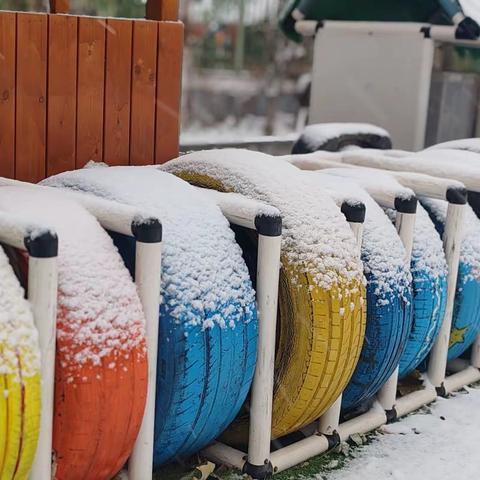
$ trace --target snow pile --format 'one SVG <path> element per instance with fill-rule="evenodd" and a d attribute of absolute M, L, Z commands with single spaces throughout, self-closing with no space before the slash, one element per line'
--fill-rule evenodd
<path fill-rule="evenodd" d="M 388 132 L 382 128 L 371 124 L 353 123 L 327 123 L 323 124 L 315 124 L 305 127 L 301 137 L 304 143 L 312 150 L 316 150 L 326 142 L 331 139 L 343 136 L 372 135 L 389 138 Z"/>
<path fill-rule="evenodd" d="M 475 19 L 476 21 L 480 23 L 480 6 L 478 2 L 478 0 L 459 0 L 465 14 L 466 15 L 471 17 Z"/>
<path fill-rule="evenodd" d="M 68 381 L 73 381 L 76 369 L 83 365 L 99 365 L 105 357 L 118 358 L 119 363 L 128 358 L 132 350 L 144 351 L 144 318 L 136 288 L 111 240 L 95 219 L 82 208 L 58 192 L 28 187 L 0 187 L 0 211 L 26 213 L 55 228 L 59 238 L 59 252 L 58 263 L 59 279 L 57 336 L 62 366 L 68 369 Z M 116 368 L 114 362 L 109 368 Z"/>
<path fill-rule="evenodd" d="M 474 153 L 480 153 L 480 138 L 469 138 L 467 139 L 463 139 L 450 141 L 435 145 L 425 150 L 428 151 L 441 149 L 444 150 L 457 150 L 468 151 Z"/>
<path fill-rule="evenodd" d="M 467 204 L 464 220 L 464 235 L 460 255 L 460 262 L 470 267 L 468 275 L 463 276 L 464 283 L 473 280 L 480 281 L 480 222 L 470 206 Z M 448 206 L 446 201 L 424 198 L 422 201 L 435 218 L 443 225 L 445 224 Z"/>
<path fill-rule="evenodd" d="M 389 299 L 393 296 L 400 296 L 408 301 L 411 278 L 409 266 L 405 258 L 406 254 L 402 243 L 393 225 L 383 211 L 366 191 L 350 180 L 323 173 L 309 173 L 305 174 L 310 176 L 339 203 L 347 201 L 351 204 L 362 202 L 366 207 L 366 216 L 364 226 L 362 249 L 362 258 L 369 283 L 374 290 L 378 305 L 386 305 L 390 303 Z"/>
<path fill-rule="evenodd" d="M 480 462 L 478 455 L 478 446 L 480 442 L 480 390 L 468 388 L 468 394 L 459 393 L 448 399 L 439 398 L 431 407 L 431 413 L 420 412 L 403 419 L 400 423 L 386 426 L 380 430 L 385 434 L 379 435 L 368 445 L 356 452 L 356 457 L 343 468 L 328 474 L 328 480 L 356 480 L 360 477 L 371 480 L 434 480 L 452 478 L 459 480 L 470 480 L 478 477 Z M 316 476 L 309 480 L 321 480 L 326 474 Z"/>
<path fill-rule="evenodd" d="M 21 370 L 22 377 L 31 377 L 39 373 L 40 367 L 40 356 L 38 344 L 38 334 L 34 326 L 33 315 L 29 304 L 24 297 L 24 292 L 11 267 L 4 251 L 0 247 L 0 375 L 14 375 L 14 381 L 21 381 L 19 374 Z"/>
<path fill-rule="evenodd" d="M 238 192 L 251 199 L 259 200 L 276 207 L 281 212 L 283 220 L 283 229 L 282 250 L 290 263 L 299 267 L 302 273 L 309 273 L 319 287 L 328 290 L 334 286 L 346 283 L 350 285 L 352 281 L 363 281 L 362 267 L 354 255 L 356 249 L 353 234 L 333 200 L 327 196 L 315 182 L 310 181 L 293 166 L 268 155 L 244 150 L 226 149 L 198 152 L 186 155 L 161 167 L 167 171 L 191 178 L 201 183 L 202 176 L 206 177 L 221 189 Z"/>
<path fill-rule="evenodd" d="M 187 326 L 202 326 L 209 329 L 215 325 L 234 328 L 236 322 L 252 318 L 251 311 L 254 306 L 254 294 L 245 264 L 242 260 L 240 247 L 234 242 L 234 235 L 218 207 L 196 189 L 180 179 L 150 167 L 111 167 L 78 170 L 61 174 L 43 181 L 46 185 L 69 188 L 78 191 L 88 192 L 104 198 L 135 206 L 147 213 L 160 218 L 163 226 L 162 279 L 163 290 L 168 296 L 168 312 L 178 323 L 182 322 Z M 228 317 L 229 324 L 224 323 Z"/>

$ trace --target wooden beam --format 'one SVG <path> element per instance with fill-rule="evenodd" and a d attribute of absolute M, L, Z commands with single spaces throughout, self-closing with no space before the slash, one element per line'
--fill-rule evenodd
<path fill-rule="evenodd" d="M 179 16 L 179 0 L 147 0 L 146 7 L 146 18 L 151 20 L 164 21 L 177 21 Z"/>
<path fill-rule="evenodd" d="M 70 9 L 70 0 L 50 0 L 50 9 L 51 13 L 61 13 L 65 14 L 69 13 Z"/>

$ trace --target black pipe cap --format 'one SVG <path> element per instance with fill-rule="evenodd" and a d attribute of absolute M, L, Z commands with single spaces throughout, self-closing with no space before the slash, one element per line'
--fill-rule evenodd
<path fill-rule="evenodd" d="M 131 228 L 133 235 L 137 241 L 144 243 L 158 243 L 162 241 L 162 237 L 163 231 L 161 222 L 157 218 L 151 217 L 150 218 L 140 219 L 135 219 L 132 223 Z"/>
<path fill-rule="evenodd" d="M 366 208 L 363 203 L 359 203 L 353 204 L 348 202 L 344 202 L 341 207 L 341 211 L 346 218 L 347 222 L 354 223 L 364 223 L 366 214 Z"/>
<path fill-rule="evenodd" d="M 468 193 L 466 189 L 462 187 L 451 187 L 447 189 L 446 198 L 449 203 L 459 205 L 466 205 L 468 198 Z"/>
<path fill-rule="evenodd" d="M 411 214 L 415 214 L 417 210 L 417 206 L 418 202 L 416 195 L 408 198 L 403 198 L 397 197 L 394 202 L 395 208 L 399 213 Z"/>
<path fill-rule="evenodd" d="M 255 480 L 265 480 L 273 476 L 273 467 L 270 461 L 266 460 L 263 465 L 253 465 L 247 461 L 243 466 L 242 473 L 247 474 Z"/>
<path fill-rule="evenodd" d="M 27 234 L 24 239 L 24 244 L 27 251 L 31 257 L 38 258 L 54 258 L 58 256 L 58 238 L 56 234 L 49 231 L 46 231 L 38 235 L 31 233 Z"/>
<path fill-rule="evenodd" d="M 398 418 L 398 414 L 395 408 L 390 409 L 392 410 L 387 410 L 385 411 L 387 422 L 387 424 L 391 424 L 397 422 Z"/>
<path fill-rule="evenodd" d="M 260 235 L 272 237 L 276 237 L 281 236 L 282 232 L 282 218 L 278 215 L 274 215 L 258 214 L 255 218 L 255 226 L 257 231 Z"/>
<path fill-rule="evenodd" d="M 331 450 L 337 447 L 341 444 L 341 439 L 339 434 L 336 430 L 330 435 L 324 435 L 326 438 L 328 442 L 328 446 L 329 450 Z"/>

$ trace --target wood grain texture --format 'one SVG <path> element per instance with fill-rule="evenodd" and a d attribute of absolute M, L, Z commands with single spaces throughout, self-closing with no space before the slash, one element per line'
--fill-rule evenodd
<path fill-rule="evenodd" d="M 17 13 L 17 71 L 16 112 L 16 178 L 26 181 L 37 182 L 44 178 L 46 173 L 46 115 L 47 97 L 47 16 L 43 14 Z"/>
<path fill-rule="evenodd" d="M 81 168 L 89 161 L 103 161 L 104 117 L 105 58 L 106 24 L 104 20 L 80 16 L 78 30 L 78 65 L 77 120 L 76 163 L 76 168 Z"/>
<path fill-rule="evenodd" d="M 133 27 L 133 55 L 131 113 L 130 156 L 130 165 L 143 165 L 154 164 L 155 120 L 156 81 L 157 61 L 158 27 L 157 22 L 143 21 L 135 21 Z"/>
<path fill-rule="evenodd" d="M 68 0 L 50 0 L 50 9 L 51 13 L 69 13 L 70 9 L 70 1 Z"/>
<path fill-rule="evenodd" d="M 0 176 L 13 177 L 15 172 L 15 84 L 16 76 L 15 71 L 16 61 L 15 56 L 16 34 L 16 16 L 14 13 L 2 12 L 0 15 Z"/>
<path fill-rule="evenodd" d="M 104 161 L 111 165 L 129 165 L 130 135 L 130 117 L 131 83 L 132 35 L 132 21 L 113 19 L 108 19 L 107 23 L 105 105 Z"/>
<path fill-rule="evenodd" d="M 156 137 L 156 154 L 155 163 L 160 164 L 179 156 L 179 149 L 181 84 L 184 28 L 182 23 L 178 22 L 159 23 L 158 65 L 157 88 Z"/>
<path fill-rule="evenodd" d="M 48 176 L 75 169 L 76 145 L 76 102 L 77 80 L 77 45 L 78 21 L 77 17 L 62 15 L 51 15 L 49 19 L 49 56 L 48 79 L 48 97 L 47 170 Z"/>

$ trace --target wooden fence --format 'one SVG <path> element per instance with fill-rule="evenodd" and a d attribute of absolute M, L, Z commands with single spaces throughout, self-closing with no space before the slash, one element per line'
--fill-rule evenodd
<path fill-rule="evenodd" d="M 89 160 L 104 161 L 111 165 L 142 165 L 162 163 L 178 155 L 183 37 L 183 24 L 177 21 L 137 20 L 34 13 L 0 12 L 0 175 L 27 181 L 36 182 L 50 175 L 84 166 Z M 176 19 L 179 4 L 175 1 L 148 1 L 147 12 L 153 18 Z M 52 11 L 68 11 L 68 1 L 52 0 Z"/>

